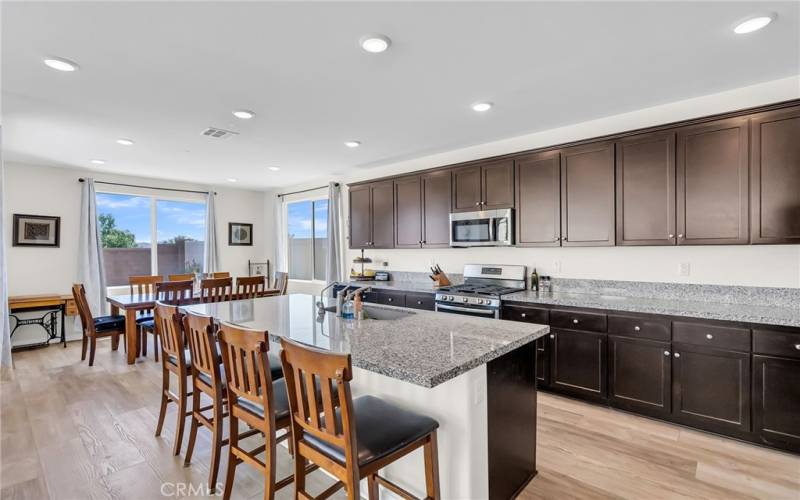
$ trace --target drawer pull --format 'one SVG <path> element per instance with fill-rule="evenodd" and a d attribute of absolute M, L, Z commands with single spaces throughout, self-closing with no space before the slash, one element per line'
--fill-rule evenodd
<path fill-rule="evenodd" d="M 636 325 L 638 326 L 634 326 L 634 330 L 637 331 L 637 332 L 641 330 L 640 326 Z"/>
<path fill-rule="evenodd" d="M 521 318 L 525 318 L 527 317 L 526 313 L 521 313 Z"/>
<path fill-rule="evenodd" d="M 796 350 L 800 350 L 800 344 L 795 344 L 794 347 Z"/>
<path fill-rule="evenodd" d="M 664 351 L 664 355 L 666 356 L 670 356 L 670 351 Z"/>
<path fill-rule="evenodd" d="M 711 334 L 706 334 L 706 338 L 709 340 L 713 339 L 713 335 Z"/>
<path fill-rule="evenodd" d="M 418 300 L 417 303 L 418 305 L 422 305 L 422 301 L 420 300 Z"/>
<path fill-rule="evenodd" d="M 674 357 L 676 358 L 680 358 L 680 354 L 678 353 L 674 353 Z"/>
<path fill-rule="evenodd" d="M 393 298 L 389 297 L 388 300 L 388 302 L 392 302 L 393 300 Z"/>
<path fill-rule="evenodd" d="M 573 319 L 573 324 L 578 324 L 579 322 L 579 320 L 577 319 Z"/>
<path fill-rule="evenodd" d="M 554 339 L 555 337 L 555 335 L 554 334 L 550 334 L 550 339 Z"/>

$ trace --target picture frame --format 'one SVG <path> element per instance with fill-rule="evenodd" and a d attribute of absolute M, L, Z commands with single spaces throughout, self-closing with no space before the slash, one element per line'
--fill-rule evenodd
<path fill-rule="evenodd" d="M 253 229 L 253 224 L 251 223 L 229 222 L 228 241 L 228 246 L 253 246 L 253 241 L 252 233 Z"/>
<path fill-rule="evenodd" d="M 17 247 L 45 247 L 56 248 L 60 247 L 60 216 L 48 216 L 24 214 L 13 214 L 13 231 L 12 246 Z"/>

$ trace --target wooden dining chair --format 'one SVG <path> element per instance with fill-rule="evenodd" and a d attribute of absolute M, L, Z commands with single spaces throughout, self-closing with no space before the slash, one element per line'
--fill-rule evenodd
<path fill-rule="evenodd" d="M 97 338 L 111 337 L 112 341 L 112 350 L 117 350 L 119 343 L 119 337 L 125 335 L 125 316 L 105 316 L 93 317 L 86 296 L 85 288 L 83 284 L 73 284 L 72 288 L 72 292 L 78 311 L 82 327 L 82 342 L 81 361 L 86 360 L 87 343 L 89 348 L 89 366 L 93 366 L 96 349 L 96 342 Z"/>
<path fill-rule="evenodd" d="M 168 275 L 168 281 L 193 281 L 195 277 L 194 273 L 182 273 L 180 274 L 172 274 Z"/>
<path fill-rule="evenodd" d="M 232 278 L 228 277 L 226 278 L 209 278 L 201 280 L 200 289 L 200 300 L 204 303 L 230 301 L 232 292 Z"/>
<path fill-rule="evenodd" d="M 222 447 L 229 443 L 229 438 L 223 439 L 223 418 L 229 414 L 226 405 L 226 395 L 227 391 L 222 362 L 214 331 L 215 327 L 213 317 L 188 312 L 183 318 L 183 329 L 188 338 L 191 357 L 192 400 L 192 415 L 190 432 L 184 464 L 190 465 L 199 426 L 207 428 L 212 433 L 211 452 L 208 486 L 212 495 L 215 491 L 219 470 Z M 238 439 L 244 439 L 261 431 L 255 429 L 251 429 L 239 434 Z M 202 407 L 201 401 L 203 393 L 211 400 L 212 404 Z M 210 416 L 204 413 L 210 411 Z"/>
<path fill-rule="evenodd" d="M 346 489 L 348 500 L 360 499 L 359 483 L 362 478 L 367 478 L 369 500 L 377 500 L 379 484 L 404 498 L 414 498 L 411 494 L 394 483 L 378 475 L 379 470 L 420 447 L 424 448 L 424 457 L 427 499 L 440 499 L 438 468 L 437 435 L 438 422 L 432 418 L 409 411 L 373 396 L 366 395 L 353 400 L 350 385 L 353 374 L 350 354 L 337 354 L 281 338 L 281 353 L 292 418 L 292 446 L 294 453 L 296 492 L 295 498 L 313 498 L 305 490 L 306 459 L 311 461 L 340 480 L 316 498 L 326 498 L 341 487 Z M 321 396 L 314 388 L 316 383 L 321 387 Z"/>
<path fill-rule="evenodd" d="M 131 295 L 155 295 L 155 284 L 163 281 L 163 277 L 159 275 L 135 275 L 128 278 Z M 147 336 L 144 332 L 145 329 L 152 330 L 153 310 L 143 310 L 138 312 L 136 320 L 139 331 L 139 335 L 140 345 L 137 347 L 140 353 L 144 350 L 146 354 L 146 346 L 141 345 L 147 341 Z M 146 323 L 147 327 L 142 327 L 142 323 Z"/>
<path fill-rule="evenodd" d="M 275 272 L 275 279 L 272 288 L 279 290 L 279 295 L 286 295 L 288 287 L 288 273 L 284 272 Z"/>
<path fill-rule="evenodd" d="M 267 332 L 244 329 L 221 321 L 218 337 L 224 368 L 227 390 L 227 401 L 230 437 L 227 467 L 223 499 L 228 500 L 231 495 L 236 467 L 244 461 L 257 469 L 265 476 L 264 499 L 273 499 L 276 491 L 290 484 L 294 480 L 292 475 L 276 481 L 276 444 L 288 438 L 290 422 L 287 392 L 284 379 L 273 380 L 268 359 L 269 341 Z M 248 451 L 240 445 L 237 431 L 240 421 L 265 435 L 265 444 Z M 262 453 L 266 454 L 263 461 L 257 457 Z M 286 431 L 280 436 L 275 435 L 281 430 Z"/>
<path fill-rule="evenodd" d="M 155 286 L 155 299 L 165 304 L 177 306 L 186 304 L 191 302 L 193 294 L 193 281 L 178 281 L 158 282 Z M 142 334 L 140 339 L 141 351 L 143 356 L 147 356 L 148 333 L 153 333 L 154 359 L 157 363 L 159 359 L 159 336 L 153 320 L 144 320 L 139 325 Z"/>
<path fill-rule="evenodd" d="M 230 272 L 211 272 L 209 277 L 214 278 L 230 278 L 231 276 Z"/>
<path fill-rule="evenodd" d="M 182 316 L 177 306 L 160 302 L 156 302 L 154 313 L 156 335 L 161 338 L 163 352 L 162 361 L 162 385 L 160 410 L 155 435 L 160 436 L 166 415 L 167 405 L 171 402 L 177 405 L 177 418 L 173 454 L 177 456 L 181 449 L 186 417 L 191 416 L 192 412 L 187 410 L 189 392 L 187 378 L 190 374 L 190 352 L 185 348 L 182 331 Z M 173 392 L 170 387 L 170 373 L 175 375 L 177 382 L 177 392 Z"/>
<path fill-rule="evenodd" d="M 266 288 L 266 281 L 265 276 L 261 275 L 256 276 L 242 277 L 237 277 L 236 282 L 236 299 L 252 299 L 264 296 Z"/>

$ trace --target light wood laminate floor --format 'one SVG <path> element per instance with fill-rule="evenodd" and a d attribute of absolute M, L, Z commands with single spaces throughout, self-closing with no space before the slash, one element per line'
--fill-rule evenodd
<path fill-rule="evenodd" d="M 206 482 L 209 452 L 209 433 L 200 430 L 193 465 L 184 468 L 182 456 L 173 457 L 171 451 L 175 416 L 173 406 L 161 438 L 153 437 L 159 405 L 160 367 L 151 358 L 127 366 L 122 349 L 111 353 L 108 340 L 99 344 L 94 368 L 80 362 L 80 344 L 73 342 L 65 349 L 57 346 L 14 354 L 17 369 L 0 384 L 0 482 L 3 499 L 157 499 L 176 492 L 172 485 L 162 491 L 162 483 L 202 485 Z M 736 499 L 743 498 L 800 499 L 800 457 L 726 439 L 668 424 L 547 394 L 539 394 L 538 475 L 524 491 L 521 499 L 612 498 L 646 499 L 679 498 Z M 245 465 L 239 466 L 233 496 L 239 499 L 262 498 L 262 477 Z M 311 490 L 316 494 L 333 482 L 320 472 L 314 472 Z M 289 455 L 280 451 L 278 477 L 290 471 Z M 292 498 L 292 487 L 280 491 L 277 498 Z M 224 458 L 220 475 L 224 478 Z"/>

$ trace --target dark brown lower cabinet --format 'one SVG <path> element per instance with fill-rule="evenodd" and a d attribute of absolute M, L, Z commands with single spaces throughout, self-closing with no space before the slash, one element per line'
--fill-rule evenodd
<path fill-rule="evenodd" d="M 665 417 L 671 413 L 671 354 L 669 342 L 638 339 L 609 335 L 608 339 L 609 387 L 609 402 L 614 406 L 624 409 L 654 416 Z"/>
<path fill-rule="evenodd" d="M 551 387 L 563 392 L 575 395 L 592 400 L 605 400 L 607 395 L 607 358 L 606 351 L 607 335 L 593 332 L 553 329 L 551 333 L 550 341 Z"/>
<path fill-rule="evenodd" d="M 750 413 L 751 394 L 750 379 L 750 353 L 721 350 L 712 348 L 674 343 L 673 348 L 673 417 L 681 423 L 717 432 L 737 434 L 749 432 L 751 424 Z"/>
<path fill-rule="evenodd" d="M 536 371 L 537 387 L 548 387 L 550 384 L 550 364 L 549 360 L 550 348 L 550 336 L 548 335 L 541 338 L 536 341 Z"/>
<path fill-rule="evenodd" d="M 753 429 L 763 443 L 800 452 L 800 359 L 794 359 L 753 355 Z"/>

